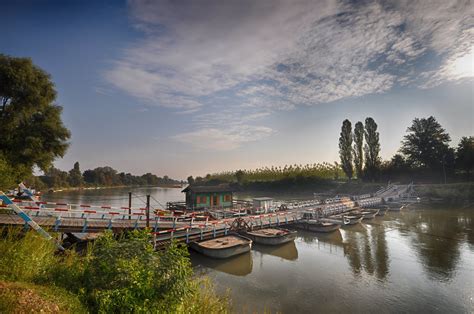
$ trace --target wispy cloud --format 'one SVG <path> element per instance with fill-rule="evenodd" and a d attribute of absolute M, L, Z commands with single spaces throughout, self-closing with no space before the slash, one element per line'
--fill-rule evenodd
<path fill-rule="evenodd" d="M 257 140 L 271 135 L 274 131 L 260 122 L 274 111 L 295 109 L 299 106 L 331 102 L 344 98 L 384 92 L 396 85 L 412 85 L 420 87 L 432 87 L 447 81 L 471 78 L 474 74 L 459 68 L 472 61 L 473 31 L 472 4 L 468 1 L 395 1 L 355 3 L 335 0 L 317 1 L 224 1 L 177 2 L 136 0 L 129 3 L 136 26 L 145 33 L 144 39 L 129 48 L 105 75 L 110 83 L 149 104 L 173 108 L 178 112 L 192 114 L 191 122 L 194 130 L 174 136 L 176 140 L 202 147 L 218 149 L 233 149 L 251 139 Z"/>

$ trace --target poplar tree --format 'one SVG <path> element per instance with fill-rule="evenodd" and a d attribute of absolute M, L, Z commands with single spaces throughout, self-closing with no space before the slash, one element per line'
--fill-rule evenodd
<path fill-rule="evenodd" d="M 373 118 L 369 117 L 365 119 L 365 137 L 366 143 L 364 147 L 365 159 L 365 173 L 368 179 L 374 180 L 377 173 L 379 169 L 381 163 L 381 159 L 379 155 L 380 151 L 379 134 L 377 131 L 377 125 Z"/>
<path fill-rule="evenodd" d="M 363 149 L 364 131 L 364 127 L 363 123 L 359 121 L 355 124 L 354 131 L 354 138 L 353 136 L 354 144 L 354 166 L 356 174 L 358 179 L 361 179 L 363 175 Z"/>
<path fill-rule="evenodd" d="M 339 141 L 339 151 L 341 163 L 341 167 L 350 181 L 353 175 L 352 152 L 352 129 L 351 122 L 347 119 L 343 121 Z"/>

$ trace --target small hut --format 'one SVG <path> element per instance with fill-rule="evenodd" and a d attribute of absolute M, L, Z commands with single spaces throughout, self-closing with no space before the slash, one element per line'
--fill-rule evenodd
<path fill-rule="evenodd" d="M 186 207 L 193 210 L 197 209 L 214 208 L 227 208 L 232 207 L 233 201 L 233 196 L 232 189 L 228 185 L 206 186 L 195 186 L 191 185 L 187 187 L 181 192 L 186 193 Z"/>

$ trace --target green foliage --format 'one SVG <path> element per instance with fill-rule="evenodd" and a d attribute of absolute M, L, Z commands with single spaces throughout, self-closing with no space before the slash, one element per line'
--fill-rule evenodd
<path fill-rule="evenodd" d="M 79 162 L 75 162 L 73 169 L 72 168 L 69 172 L 69 176 L 68 180 L 70 185 L 74 187 L 81 187 L 84 183 L 84 182 L 80 168 Z"/>
<path fill-rule="evenodd" d="M 58 287 L 36 285 L 31 283 L 15 282 L 0 282 L 0 313 L 85 313 L 89 313 L 81 303 L 78 296 Z"/>
<path fill-rule="evenodd" d="M 238 184 L 244 188 L 259 190 L 272 189 L 286 189 L 295 187 L 328 185 L 330 180 L 337 179 L 345 175 L 337 163 L 333 164 L 325 163 L 320 164 L 292 165 L 265 167 L 259 168 L 252 170 L 245 170 L 229 171 L 211 174 L 208 180 L 196 180 L 195 184 L 214 185 L 223 183 Z M 241 183 L 238 183 L 239 179 Z"/>
<path fill-rule="evenodd" d="M 344 172 L 350 181 L 353 175 L 353 170 L 352 141 L 353 139 L 351 122 L 347 119 L 343 121 L 339 141 L 339 153 L 341 162 L 341 166 Z"/>
<path fill-rule="evenodd" d="M 0 153 L 0 190 L 5 190 L 14 186 L 16 182 L 15 181 L 15 172 L 14 170 L 8 162 L 1 152 Z"/>
<path fill-rule="evenodd" d="M 56 92 L 48 74 L 33 64 L 30 59 L 22 58 L 15 58 L 0 54 L 0 135 L 0 150 L 10 165 L 21 168 L 21 174 L 26 175 L 31 174 L 32 169 L 35 165 L 46 171 L 51 165 L 54 159 L 64 155 L 68 146 L 67 140 L 70 138 L 70 134 L 61 121 L 61 107 L 54 104 L 56 97 Z"/>
<path fill-rule="evenodd" d="M 55 248 L 52 243 L 43 239 L 33 231 L 24 233 L 19 229 L 3 229 L 0 244 L 0 280 L 30 282 L 61 291 L 70 296 L 78 297 L 90 311 L 104 313 L 155 312 L 159 313 L 172 312 L 191 313 L 204 311 L 208 313 L 228 311 L 228 299 L 216 297 L 212 288 L 207 283 L 203 288 L 201 280 L 194 279 L 187 249 L 174 243 L 166 251 L 155 252 L 150 242 L 150 234 L 146 231 L 134 231 L 117 239 L 110 232 L 100 236 L 83 257 L 71 251 L 61 255 L 55 254 Z M 11 303 L 8 295 L 3 300 L 0 295 L 0 309 Z"/>
<path fill-rule="evenodd" d="M 235 172 L 235 176 L 238 183 L 241 184 L 242 184 L 245 174 L 244 171 L 240 170 L 239 170 Z"/>
<path fill-rule="evenodd" d="M 462 137 L 456 151 L 456 164 L 457 168 L 466 173 L 468 179 L 470 178 L 470 174 L 474 171 L 474 139 L 473 135 L 468 137 Z"/>
<path fill-rule="evenodd" d="M 412 124 L 407 130 L 408 134 L 404 136 L 404 140 L 402 142 L 402 146 L 400 150 L 414 166 L 429 168 L 433 170 L 441 168 L 449 148 L 448 144 L 450 140 L 450 136 L 446 132 L 433 116 L 421 119 L 417 118 L 414 119 Z"/>
<path fill-rule="evenodd" d="M 380 151 L 379 132 L 377 132 L 377 125 L 374 120 L 370 117 L 365 119 L 365 137 L 366 143 L 364 148 L 365 154 L 365 174 L 369 180 L 374 180 L 380 167 L 381 159 L 379 155 Z"/>
<path fill-rule="evenodd" d="M 0 280 L 30 282 L 40 277 L 45 275 L 48 270 L 56 263 L 56 259 L 54 255 L 55 247 L 50 241 L 46 241 L 34 232 L 29 232 L 23 233 L 21 229 L 13 228 L 1 229 L 0 248 Z"/>
<path fill-rule="evenodd" d="M 363 175 L 363 151 L 364 131 L 364 127 L 363 123 L 359 121 L 355 124 L 353 137 L 354 143 L 353 154 L 354 152 L 354 166 L 356 174 L 358 179 L 361 179 Z"/>
<path fill-rule="evenodd" d="M 190 185 L 194 184 L 195 180 L 194 180 L 193 176 L 188 176 L 187 181 L 189 185 Z"/>

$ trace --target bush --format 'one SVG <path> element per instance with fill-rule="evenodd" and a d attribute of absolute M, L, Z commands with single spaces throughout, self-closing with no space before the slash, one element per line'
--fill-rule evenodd
<path fill-rule="evenodd" d="M 172 312 L 203 313 L 226 312 L 229 306 L 227 298 L 220 298 L 216 296 L 209 282 L 194 279 L 187 248 L 173 243 L 166 250 L 159 252 L 154 251 L 148 231 L 133 231 L 117 239 L 109 231 L 98 238 L 83 257 L 73 252 L 68 251 L 61 255 L 55 254 L 55 246 L 32 231 L 24 233 L 21 229 L 3 229 L 3 236 L 0 241 L 0 280 L 33 283 L 70 294 L 79 299 L 93 313 L 155 312 L 164 313 Z M 11 294 L 0 299 L 0 309 L 8 307 L 11 302 Z"/>

